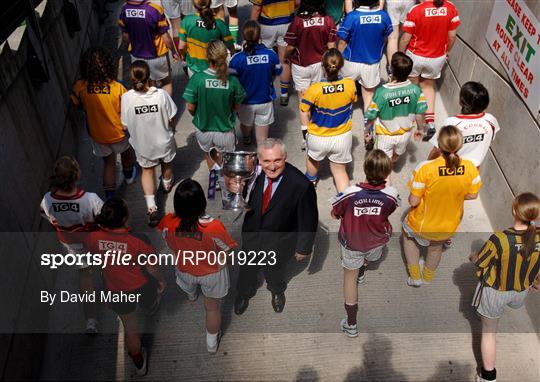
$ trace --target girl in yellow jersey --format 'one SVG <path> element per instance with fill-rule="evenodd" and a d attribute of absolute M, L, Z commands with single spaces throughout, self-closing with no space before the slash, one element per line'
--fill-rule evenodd
<path fill-rule="evenodd" d="M 307 158 L 306 165 L 307 169 L 306 177 L 315 184 L 317 183 L 319 162 L 328 156 L 330 167 L 338 193 L 344 191 L 349 185 L 349 179 L 346 169 L 346 164 L 352 162 L 352 118 L 353 104 L 357 99 L 355 82 L 347 78 L 339 79 L 339 73 L 344 63 L 343 55 L 335 48 L 327 51 L 324 55 L 322 64 L 328 81 L 312 84 L 306 92 L 300 104 L 301 118 L 301 124 L 307 127 L 306 144 Z"/>
<path fill-rule="evenodd" d="M 494 233 L 484 245 L 478 254 L 472 254 L 471 259 L 479 268 L 477 272 L 479 282 L 473 302 L 482 320 L 482 328 L 481 351 L 483 364 L 477 381 L 496 381 L 495 361 L 496 353 L 496 337 L 498 322 L 503 313 L 505 306 L 517 309 L 523 306 L 525 298 L 529 291 L 538 291 L 538 282 L 540 267 L 540 233 L 534 222 L 539 218 L 540 210 L 540 199 L 532 193 L 522 193 L 515 198 L 512 205 L 512 212 L 514 219 L 514 226 L 504 231 Z"/>
<path fill-rule="evenodd" d="M 464 200 L 476 199 L 481 185 L 481 179 L 477 168 L 471 161 L 460 158 L 456 153 L 463 146 L 463 138 L 460 130 L 453 126 L 444 126 L 440 131 L 438 142 L 442 155 L 433 160 L 420 163 L 413 172 L 409 185 L 410 190 L 409 203 L 411 207 L 403 223 L 404 243 L 404 249 L 409 275 L 407 282 L 409 286 L 419 287 L 424 283 L 429 284 L 434 277 L 441 258 L 444 242 L 453 236 L 461 222 Z M 428 247 L 422 275 L 419 266 L 420 252 L 418 246 Z"/>

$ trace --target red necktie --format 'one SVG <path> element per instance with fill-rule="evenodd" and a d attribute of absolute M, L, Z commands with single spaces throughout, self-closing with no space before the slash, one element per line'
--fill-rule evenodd
<path fill-rule="evenodd" d="M 268 178 L 267 179 L 267 185 L 265 189 L 263 194 L 262 213 L 264 214 L 270 202 L 272 195 L 272 183 L 273 183 L 272 179 Z"/>

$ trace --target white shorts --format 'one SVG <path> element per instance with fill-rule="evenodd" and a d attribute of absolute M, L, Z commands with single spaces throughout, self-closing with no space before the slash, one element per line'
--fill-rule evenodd
<path fill-rule="evenodd" d="M 306 137 L 306 152 L 309 157 L 316 161 L 321 161 L 327 157 L 332 162 L 340 164 L 350 163 L 352 160 L 352 131 L 347 132 L 339 135 L 326 137 L 314 135 L 308 133 Z"/>
<path fill-rule="evenodd" d="M 76 243 L 69 243 L 71 244 L 61 242 L 61 243 L 65 250 L 65 254 L 80 254 L 85 253 L 84 250 L 85 245 L 84 244 Z M 87 260 L 86 257 L 82 257 L 79 265 L 78 261 L 74 266 L 76 269 L 81 270 L 86 269 L 90 267 L 90 265 Z"/>
<path fill-rule="evenodd" d="M 412 135 L 412 131 L 408 131 L 407 133 L 400 135 L 393 135 L 395 136 L 379 134 L 376 137 L 375 148 L 382 150 L 390 158 L 392 158 L 394 152 L 398 155 L 402 155 L 406 150 L 407 146 L 410 141 Z"/>
<path fill-rule="evenodd" d="M 262 104 L 242 104 L 238 111 L 238 117 L 241 123 L 246 126 L 264 126 L 271 125 L 274 121 L 274 107 L 273 102 L 269 102 Z"/>
<path fill-rule="evenodd" d="M 366 253 L 358 251 L 349 250 L 342 245 L 340 245 L 341 249 L 341 254 L 342 266 L 347 269 L 351 270 L 355 270 L 361 268 L 364 264 L 366 260 L 370 262 L 379 260 L 381 258 L 383 249 L 386 246 L 384 245 L 377 247 Z"/>
<path fill-rule="evenodd" d="M 446 61 L 446 55 L 441 57 L 433 58 L 418 56 L 414 54 L 407 50 L 406 53 L 413 61 L 413 67 L 411 72 L 410 77 L 416 77 L 420 76 L 427 79 L 436 79 L 440 78 L 442 69 Z"/>
<path fill-rule="evenodd" d="M 315 63 L 305 67 L 296 64 L 292 64 L 292 76 L 295 88 L 298 91 L 306 91 L 312 83 L 316 83 L 321 81 L 322 71 L 322 64 L 321 62 Z"/>
<path fill-rule="evenodd" d="M 207 132 L 203 132 L 196 128 L 195 133 L 196 138 L 199 145 L 204 152 L 209 152 L 211 148 L 215 147 L 218 151 L 223 152 L 231 152 L 235 151 L 236 142 L 236 138 L 234 130 L 227 132 L 217 132 L 211 131 Z"/>
<path fill-rule="evenodd" d="M 238 5 L 238 0 L 212 0 L 211 4 L 211 8 L 215 8 L 225 5 L 225 7 L 230 8 L 234 7 Z"/>
<path fill-rule="evenodd" d="M 429 247 L 430 243 L 430 240 L 425 239 L 417 235 L 407 223 L 407 215 L 406 215 L 402 223 L 403 230 L 404 230 L 407 236 L 408 237 L 415 240 L 418 244 L 419 245 L 423 247 Z"/>
<path fill-rule="evenodd" d="M 370 64 L 358 63 L 345 60 L 343 68 L 341 69 L 341 73 L 343 77 L 351 78 L 352 80 L 357 81 L 365 88 L 369 89 L 378 86 L 381 80 L 380 77 L 380 63 Z"/>
<path fill-rule="evenodd" d="M 384 3 L 386 4 L 386 9 L 391 19 L 392 25 L 395 27 L 401 23 L 403 24 L 406 20 L 407 14 L 411 8 L 415 5 L 416 1 L 414 0 L 388 0 Z"/>
<path fill-rule="evenodd" d="M 280 25 L 261 25 L 261 40 L 264 45 L 269 48 L 273 48 L 276 44 L 281 47 L 286 47 L 287 43 L 285 42 L 284 37 L 288 29 L 289 24 L 284 24 Z"/>
<path fill-rule="evenodd" d="M 163 80 L 171 74 L 171 68 L 170 61 L 168 53 L 161 56 L 151 59 L 147 59 L 139 58 L 131 56 L 132 63 L 137 60 L 145 61 L 149 65 L 150 71 L 150 79 L 156 81 Z"/>
<path fill-rule="evenodd" d="M 140 155 L 136 152 L 136 157 L 137 161 L 142 168 L 151 168 L 156 166 L 163 162 L 164 163 L 169 163 L 173 161 L 175 157 L 176 153 L 176 144 L 173 139 L 174 146 L 170 146 L 166 151 L 160 158 L 156 159 L 149 159 L 144 157 Z"/>
<path fill-rule="evenodd" d="M 176 19 L 181 17 L 181 2 L 184 0 L 161 0 L 161 4 L 164 10 L 165 15 L 170 19 Z"/>
<path fill-rule="evenodd" d="M 507 306 L 513 309 L 518 309 L 522 307 L 528 294 L 528 289 L 520 292 L 514 291 L 499 291 L 488 286 L 482 286 L 482 282 L 479 282 L 475 292 L 472 305 L 476 308 L 478 313 L 483 316 L 488 318 L 495 319 L 500 318 L 504 312 L 504 308 Z"/>
<path fill-rule="evenodd" d="M 226 266 L 217 272 L 203 276 L 195 276 L 185 272 L 182 272 L 176 269 L 176 283 L 183 291 L 192 296 L 196 294 L 198 286 L 201 285 L 201 290 L 204 296 L 217 299 L 225 297 L 227 295 L 230 284 L 229 272 Z"/>
<path fill-rule="evenodd" d="M 92 138 L 91 141 L 94 156 L 101 157 L 101 158 L 106 157 L 112 154 L 120 154 L 131 148 L 128 137 L 125 137 L 122 141 L 110 144 L 102 144 L 95 142 Z"/>

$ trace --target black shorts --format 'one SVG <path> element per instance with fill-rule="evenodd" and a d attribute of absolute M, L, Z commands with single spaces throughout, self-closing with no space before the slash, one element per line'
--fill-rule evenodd
<path fill-rule="evenodd" d="M 151 310 L 157 299 L 157 281 L 151 277 L 148 282 L 141 287 L 133 291 L 123 292 L 123 295 L 132 295 L 138 296 L 138 303 L 135 297 L 133 302 L 126 301 L 112 302 L 107 303 L 110 308 L 119 315 L 125 315 L 134 312 L 136 309 L 137 305 L 146 310 Z M 111 296 L 121 296 L 121 292 L 112 292 Z"/>

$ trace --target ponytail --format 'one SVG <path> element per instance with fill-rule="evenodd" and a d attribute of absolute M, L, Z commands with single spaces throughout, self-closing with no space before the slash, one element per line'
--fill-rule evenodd
<path fill-rule="evenodd" d="M 261 30 L 260 26 L 258 22 L 253 20 L 247 20 L 244 24 L 242 31 L 244 41 L 243 45 L 243 49 L 248 55 L 252 55 L 255 53 L 255 49 L 260 40 Z"/>
<path fill-rule="evenodd" d="M 227 83 L 228 79 L 227 53 L 227 49 L 223 41 L 219 40 L 213 40 L 208 43 L 207 50 L 207 56 L 209 64 L 215 69 L 217 78 L 223 82 L 223 83 Z"/>
<path fill-rule="evenodd" d="M 528 226 L 522 236 L 522 246 L 519 252 L 525 259 L 528 259 L 531 254 L 535 251 L 537 243 L 536 241 L 537 229 L 534 221 L 539 218 L 540 210 L 540 199 L 535 195 L 531 193 L 524 193 L 517 196 L 514 200 L 512 206 L 512 211 L 515 219 Z"/>
<path fill-rule="evenodd" d="M 145 61 L 140 60 L 136 60 L 131 64 L 130 69 L 130 81 L 132 85 L 133 89 L 139 92 L 146 92 L 148 89 L 148 84 L 150 76 L 150 69 L 148 65 Z"/>
<path fill-rule="evenodd" d="M 211 30 L 215 28 L 215 17 L 214 13 L 211 8 L 211 0 L 193 0 L 194 7 L 197 9 L 204 24 L 207 30 Z"/>
<path fill-rule="evenodd" d="M 445 160 L 445 166 L 451 170 L 455 170 L 461 163 L 461 159 L 457 153 L 463 145 L 463 137 L 461 132 L 456 126 L 448 125 L 441 128 L 438 138 L 438 145 L 443 157 Z"/>
<path fill-rule="evenodd" d="M 339 75 L 340 71 L 344 64 L 344 59 L 341 53 L 338 49 L 333 48 L 326 51 L 323 56 L 322 64 L 326 73 L 326 77 L 329 82 L 337 81 L 339 79 Z"/>

